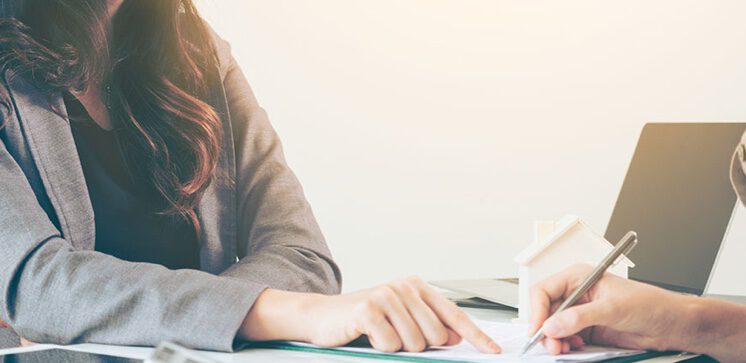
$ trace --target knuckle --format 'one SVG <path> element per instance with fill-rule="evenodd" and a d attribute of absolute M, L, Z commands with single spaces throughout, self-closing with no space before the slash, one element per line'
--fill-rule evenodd
<path fill-rule="evenodd" d="M 427 284 L 418 276 L 413 275 L 403 279 L 395 281 L 389 284 L 392 289 L 396 291 L 401 292 L 411 293 L 420 289 Z"/>
<path fill-rule="evenodd" d="M 418 295 L 418 291 L 419 291 L 418 287 L 411 283 L 407 282 L 400 285 L 397 291 L 401 294 L 405 295 L 410 296 Z"/>
<path fill-rule="evenodd" d="M 394 297 L 395 299 L 396 294 L 392 287 L 388 285 L 383 285 L 375 290 L 374 295 L 376 298 L 382 301 L 391 301 Z"/>
<path fill-rule="evenodd" d="M 415 275 L 413 275 L 408 277 L 404 280 L 408 283 L 414 286 L 420 286 L 425 284 L 424 280 L 419 276 Z"/>
<path fill-rule="evenodd" d="M 371 317 L 375 316 L 380 315 L 380 307 L 376 302 L 371 299 L 364 299 L 359 305 L 357 309 L 358 315 L 366 317 Z"/>
<path fill-rule="evenodd" d="M 409 285 L 409 282 L 405 279 L 401 279 L 403 280 L 397 280 L 390 283 L 387 286 L 394 291 L 402 291 L 406 289 Z"/>
<path fill-rule="evenodd" d="M 360 306 L 361 310 L 365 313 L 369 313 L 368 314 L 376 312 L 380 309 L 377 303 L 372 299 L 369 298 L 364 300 L 363 301 Z"/>

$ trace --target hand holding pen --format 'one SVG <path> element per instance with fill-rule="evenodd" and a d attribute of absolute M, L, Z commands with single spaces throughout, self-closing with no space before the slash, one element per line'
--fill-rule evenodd
<path fill-rule="evenodd" d="M 608 268 L 615 264 L 621 258 L 631 250 L 638 242 L 636 232 L 630 231 L 619 241 L 615 247 L 583 280 L 562 303 L 556 310 L 555 315 L 560 314 L 572 306 L 600 280 Z M 526 353 L 545 337 L 545 326 L 540 326 L 535 333 L 523 348 L 522 355 Z M 538 306 L 543 309 L 541 311 L 546 312 L 548 306 Z M 532 311 L 536 311 L 532 300 Z M 568 344 L 568 351 L 569 349 L 569 341 Z"/>

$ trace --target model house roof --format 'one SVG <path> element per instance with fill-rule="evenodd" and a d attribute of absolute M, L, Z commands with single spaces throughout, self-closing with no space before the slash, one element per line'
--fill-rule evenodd
<path fill-rule="evenodd" d="M 597 233 L 579 217 L 570 215 L 564 217 L 556 223 L 556 227 L 553 233 L 548 237 L 533 243 L 526 248 L 513 259 L 521 265 L 527 265 L 549 247 L 563 239 L 568 231 L 578 226 L 582 227 L 591 233 L 593 242 L 603 244 L 610 250 L 615 247 L 602 236 Z M 625 256 L 620 262 L 630 267 L 635 267 L 634 263 Z"/>

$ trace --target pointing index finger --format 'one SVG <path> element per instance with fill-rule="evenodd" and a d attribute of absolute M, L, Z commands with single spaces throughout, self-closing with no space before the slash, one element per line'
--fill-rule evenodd
<path fill-rule="evenodd" d="M 425 301 L 433 310 L 442 322 L 483 353 L 489 353 L 496 354 L 502 351 L 499 345 L 492 340 L 489 336 L 476 326 L 466 313 L 451 302 L 428 287 L 422 291 L 423 297 Z"/>

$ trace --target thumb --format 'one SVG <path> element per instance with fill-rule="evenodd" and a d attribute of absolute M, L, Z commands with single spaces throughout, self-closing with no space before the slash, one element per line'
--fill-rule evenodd
<path fill-rule="evenodd" d="M 554 315 L 545 321 L 543 327 L 543 331 L 545 335 L 551 338 L 559 339 L 568 337 L 577 334 L 583 330 L 592 326 L 605 324 L 607 320 L 607 310 L 604 305 L 596 302 L 592 302 L 574 306 Z"/>

